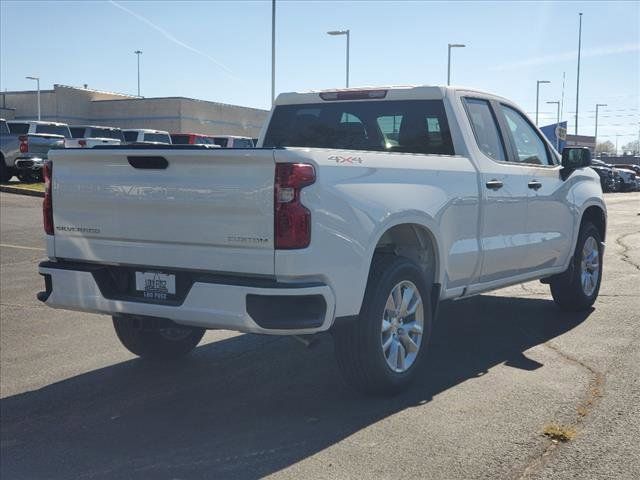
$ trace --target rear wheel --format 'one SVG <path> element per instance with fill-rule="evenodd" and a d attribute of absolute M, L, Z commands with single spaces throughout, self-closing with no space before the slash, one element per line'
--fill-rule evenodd
<path fill-rule="evenodd" d="M 553 299 L 560 308 L 567 311 L 581 311 L 590 308 L 598 297 L 602 274 L 602 240 L 598 229 L 590 222 L 584 222 L 581 227 L 575 251 L 568 270 L 551 281 L 550 286 Z"/>
<path fill-rule="evenodd" d="M 116 333 L 122 344 L 131 352 L 141 357 L 155 359 L 170 359 L 182 357 L 191 352 L 198 344 L 205 333 L 205 329 L 180 325 L 174 323 L 167 320 L 126 315 L 113 317 L 113 322 Z"/>
<path fill-rule="evenodd" d="M 429 293 L 424 273 L 418 265 L 408 259 L 391 255 L 381 255 L 374 258 L 361 311 L 357 319 L 347 324 L 338 326 L 333 330 L 336 356 L 342 373 L 347 382 L 358 390 L 369 393 L 395 393 L 407 387 L 419 373 L 423 366 L 431 329 L 431 313 Z"/>

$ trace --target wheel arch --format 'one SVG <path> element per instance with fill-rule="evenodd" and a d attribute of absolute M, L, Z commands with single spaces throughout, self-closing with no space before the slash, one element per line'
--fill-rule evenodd
<path fill-rule="evenodd" d="M 606 214 L 603 208 L 599 205 L 590 205 L 583 211 L 580 226 L 587 221 L 589 221 L 595 225 L 599 232 L 601 237 L 601 241 L 605 241 L 606 233 Z"/>

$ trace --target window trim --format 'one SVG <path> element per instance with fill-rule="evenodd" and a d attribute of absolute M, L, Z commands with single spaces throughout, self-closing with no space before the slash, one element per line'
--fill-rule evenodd
<path fill-rule="evenodd" d="M 495 111 L 493 102 L 491 99 L 487 98 L 472 96 L 463 96 L 462 99 L 468 122 L 471 128 L 476 146 L 481 154 L 492 161 L 501 164 L 513 164 L 510 160 L 511 146 L 509 141 L 508 147 L 500 121 L 497 116 Z M 503 155 L 506 160 L 501 160 L 492 158 L 483 151 L 479 144 L 476 129 L 469 110 L 467 100 L 474 100 L 486 103 L 493 118 L 503 150 Z"/>

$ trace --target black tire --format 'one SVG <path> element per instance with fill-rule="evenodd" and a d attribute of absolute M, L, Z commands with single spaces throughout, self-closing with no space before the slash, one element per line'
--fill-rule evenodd
<path fill-rule="evenodd" d="M 599 230 L 590 221 L 584 221 L 581 226 L 574 254 L 569 267 L 566 272 L 556 277 L 550 281 L 550 287 L 553 298 L 555 302 L 562 310 L 569 311 L 583 311 L 589 309 L 594 303 L 598 295 L 602 277 L 602 268 L 603 264 L 602 251 L 602 239 Z M 598 258 L 598 264 L 597 279 L 593 291 L 583 285 L 582 279 L 583 269 L 583 251 L 589 239 L 595 240 L 597 246 Z"/>
<path fill-rule="evenodd" d="M 0 156 L 0 182 L 4 183 L 9 181 L 13 175 L 10 168 L 6 166 L 3 155 L 1 158 Z"/>
<path fill-rule="evenodd" d="M 337 361 L 343 376 L 348 384 L 361 392 L 377 394 L 393 394 L 407 388 L 423 368 L 431 335 L 432 315 L 430 292 L 424 273 L 418 265 L 407 258 L 390 255 L 376 255 L 373 260 L 364 298 L 359 317 L 345 324 L 338 325 L 332 330 Z M 418 289 L 422 302 L 423 324 L 421 341 L 413 363 L 403 372 L 399 373 L 393 370 L 387 362 L 383 348 L 382 320 L 386 310 L 386 303 L 393 289 L 403 281 L 411 282 Z"/>
<path fill-rule="evenodd" d="M 124 315 L 122 316 L 113 316 L 113 324 L 117 335 L 123 346 L 136 355 L 144 358 L 155 359 L 173 359 L 185 356 L 197 346 L 205 333 L 205 329 L 180 325 L 165 320 Z"/>

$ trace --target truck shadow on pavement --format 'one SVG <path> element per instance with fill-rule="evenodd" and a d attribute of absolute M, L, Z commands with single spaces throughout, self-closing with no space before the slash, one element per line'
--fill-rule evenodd
<path fill-rule="evenodd" d="M 530 371 L 542 365 L 525 357 L 523 351 L 560 335 L 583 322 L 590 313 L 568 314 L 560 312 L 549 300 L 482 296 L 460 302 L 443 304 L 433 334 L 428 371 L 409 391 L 391 398 L 367 398 L 351 390 L 342 382 L 333 357 L 332 339 L 324 339 L 318 347 L 309 351 L 293 339 L 250 335 L 244 335 L 200 346 L 192 356 L 175 364 L 153 364 L 136 359 L 83 374 L 34 391 L 8 397 L 0 402 L 2 423 L 0 477 L 10 479 L 55 478 L 258 478 L 288 467 L 401 410 L 429 402 L 432 397 L 463 382 L 482 375 L 501 362 Z"/>

